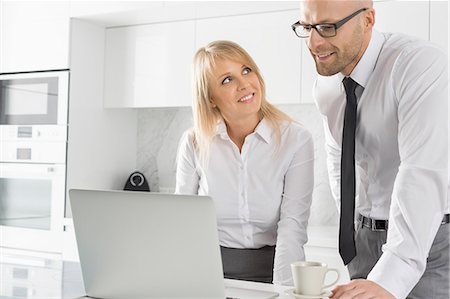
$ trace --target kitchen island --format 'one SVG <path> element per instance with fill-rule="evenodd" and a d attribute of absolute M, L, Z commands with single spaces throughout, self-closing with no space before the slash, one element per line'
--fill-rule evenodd
<path fill-rule="evenodd" d="M 64 261 L 49 254 L 39 253 L 21 250 L 12 250 L 0 247 L 0 298 L 5 299 L 31 298 L 34 299 L 68 299 L 81 298 L 85 295 L 80 264 L 77 262 Z M 260 290 L 276 292 L 280 294 L 279 298 L 294 298 L 288 295 L 284 292 L 292 287 L 281 286 L 270 284 L 225 279 L 225 285 L 233 287 Z"/>

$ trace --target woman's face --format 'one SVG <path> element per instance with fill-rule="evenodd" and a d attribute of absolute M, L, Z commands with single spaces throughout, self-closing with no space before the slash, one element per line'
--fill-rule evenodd
<path fill-rule="evenodd" d="M 212 105 L 218 108 L 226 122 L 233 123 L 246 121 L 259 122 L 259 111 L 261 107 L 261 85 L 257 75 L 248 65 L 234 61 L 225 59 L 218 59 L 212 73 L 212 77 L 210 81 L 210 88 Z"/>

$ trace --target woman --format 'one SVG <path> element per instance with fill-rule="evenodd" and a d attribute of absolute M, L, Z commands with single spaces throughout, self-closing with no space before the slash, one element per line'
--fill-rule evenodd
<path fill-rule="evenodd" d="M 237 44 L 229 41 L 214 41 L 197 51 L 193 63 L 194 97 L 193 105 L 194 128 L 183 135 L 179 148 L 176 181 L 176 193 L 210 195 L 215 202 L 224 273 L 226 278 L 231 278 L 282 284 L 292 284 L 290 263 L 304 259 L 303 245 L 307 242 L 306 229 L 310 211 L 313 187 L 313 168 L 314 154 L 313 141 L 310 133 L 266 100 L 264 81 L 256 64 L 247 52 Z"/>

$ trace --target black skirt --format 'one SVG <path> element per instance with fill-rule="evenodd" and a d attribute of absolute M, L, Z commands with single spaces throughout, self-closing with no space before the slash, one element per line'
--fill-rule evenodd
<path fill-rule="evenodd" d="M 225 278 L 236 279 L 259 282 L 272 283 L 273 279 L 273 270 L 275 250 L 275 246 L 267 246 L 257 249 L 241 249 L 224 247 L 220 246 L 221 252 L 224 275 Z"/>

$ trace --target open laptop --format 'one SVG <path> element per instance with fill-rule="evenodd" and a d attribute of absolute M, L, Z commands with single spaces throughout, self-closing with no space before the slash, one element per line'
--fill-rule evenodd
<path fill-rule="evenodd" d="M 145 298 L 225 298 L 227 293 L 232 294 L 233 298 L 275 298 L 280 294 L 266 291 L 225 289 L 214 205 L 211 197 L 140 192 L 85 190 L 71 189 L 69 193 L 81 266 L 87 298 L 116 299 Z"/>

